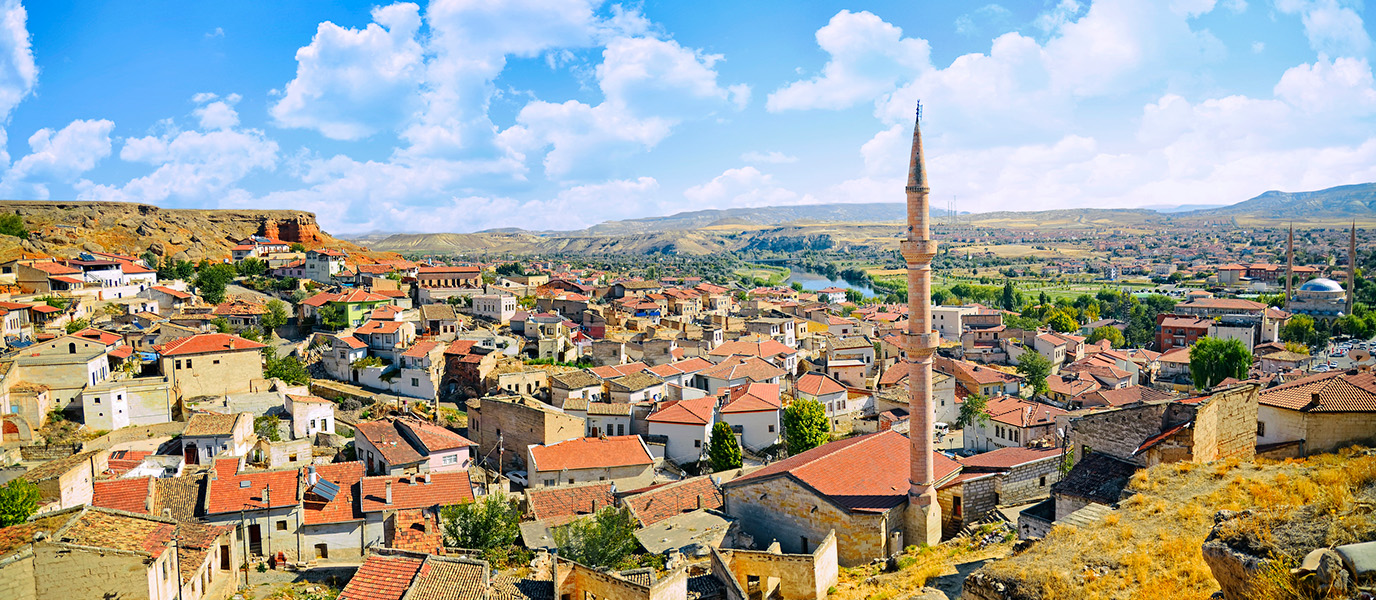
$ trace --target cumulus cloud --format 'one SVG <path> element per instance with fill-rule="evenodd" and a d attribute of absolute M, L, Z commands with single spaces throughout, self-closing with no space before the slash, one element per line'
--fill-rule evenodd
<path fill-rule="evenodd" d="M 775 151 L 764 153 L 756 151 L 750 151 L 741 155 L 741 159 L 746 162 L 761 164 L 781 164 L 794 163 L 798 161 L 798 157 L 785 154 L 781 152 Z"/>
<path fill-rule="evenodd" d="M 595 75 L 605 100 L 596 106 L 573 100 L 558 104 L 536 100 L 523 107 L 516 118 L 516 125 L 503 131 L 498 139 L 518 157 L 549 147 L 543 163 L 548 177 L 581 179 L 606 175 L 597 169 L 609 167 L 613 159 L 652 148 L 670 134 L 675 125 L 695 116 L 723 109 L 740 108 L 748 101 L 749 89 L 743 86 L 720 86 L 714 66 L 722 57 L 702 54 L 672 41 L 648 37 L 617 38 L 608 42 Z"/>
<path fill-rule="evenodd" d="M 855 13 L 843 9 L 816 33 L 817 44 L 831 56 L 818 76 L 790 84 L 768 95 L 766 106 L 771 112 L 808 109 L 840 109 L 871 100 L 894 87 L 899 81 L 907 79 L 929 68 L 930 46 L 924 39 L 903 38 L 901 29 L 866 11 Z"/>
<path fill-rule="evenodd" d="M 310 44 L 295 53 L 298 64 L 295 78 L 286 85 L 281 99 L 271 107 L 270 113 L 279 126 L 312 129 L 329 138 L 347 140 L 363 138 L 382 130 L 397 128 L 418 109 L 420 87 L 424 73 L 423 50 L 417 38 L 421 23 L 419 6 L 411 3 L 399 3 L 372 9 L 373 22 L 362 29 L 347 29 L 328 21 L 320 24 Z"/>
<path fill-rule="evenodd" d="M 706 209 L 816 203 L 816 199 L 810 196 L 802 195 L 778 185 L 772 175 L 764 173 L 752 166 L 729 169 L 705 183 L 691 187 L 684 191 L 684 196 L 692 202 L 695 209 Z"/>
<path fill-rule="evenodd" d="M 111 153 L 110 134 L 115 124 L 108 120 L 77 120 L 58 131 L 47 128 L 35 132 L 28 140 L 31 153 L 20 158 L 0 179 L 0 195 L 10 198 L 29 199 L 46 199 L 50 197 L 49 185 L 53 183 L 75 183 L 82 174 L 94 168 L 99 161 Z"/>
<path fill-rule="evenodd" d="M 1357 12 L 1361 6 L 1360 2 L 1343 2 L 1339 0 L 1277 0 L 1276 5 L 1281 12 L 1288 14 L 1299 14 L 1310 46 L 1316 51 L 1330 55 L 1345 56 L 1364 56 L 1371 47 L 1370 37 L 1364 27 L 1363 20 Z"/>

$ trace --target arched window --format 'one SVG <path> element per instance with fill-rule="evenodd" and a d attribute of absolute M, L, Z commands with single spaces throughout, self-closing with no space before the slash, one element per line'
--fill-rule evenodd
<path fill-rule="evenodd" d="M 72 343 L 69 343 L 69 354 L 75 354 L 76 352 L 76 345 L 74 342 L 70 342 Z"/>

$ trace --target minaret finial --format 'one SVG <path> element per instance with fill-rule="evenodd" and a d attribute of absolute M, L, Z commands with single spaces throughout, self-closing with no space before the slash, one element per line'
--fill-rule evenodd
<path fill-rule="evenodd" d="M 927 191 L 927 182 L 920 127 L 922 110 L 920 100 L 917 105 L 910 163 L 909 175 L 907 185 L 907 191 Z"/>

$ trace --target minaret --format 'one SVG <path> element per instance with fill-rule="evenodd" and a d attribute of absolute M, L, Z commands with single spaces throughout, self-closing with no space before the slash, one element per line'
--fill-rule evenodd
<path fill-rule="evenodd" d="M 1355 224 L 1354 220 L 1351 230 L 1349 246 L 1349 261 L 1347 281 L 1346 308 L 1345 315 L 1352 315 L 1354 310 L 1355 291 L 1356 251 Z"/>
<path fill-rule="evenodd" d="M 918 103 L 906 192 L 907 210 L 907 236 L 900 243 L 901 253 L 906 263 L 909 298 L 909 324 L 906 342 L 907 355 L 911 361 L 909 378 L 910 392 L 910 466 L 905 545 L 938 544 L 941 538 L 941 520 L 934 479 L 933 439 L 934 413 L 932 397 L 932 369 L 933 355 L 939 344 L 939 335 L 931 328 L 931 263 L 938 245 L 930 238 L 928 189 L 920 129 L 921 107 Z"/>
<path fill-rule="evenodd" d="M 1287 267 L 1285 277 L 1285 294 L 1283 306 L 1287 306 L 1292 296 L 1293 266 L 1294 246 L 1294 239 L 1293 222 L 1289 229 L 1287 255 Z"/>

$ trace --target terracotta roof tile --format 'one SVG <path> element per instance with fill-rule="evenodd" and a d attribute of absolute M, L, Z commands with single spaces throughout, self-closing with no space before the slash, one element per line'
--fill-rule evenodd
<path fill-rule="evenodd" d="M 302 496 L 303 514 L 303 522 L 308 525 L 312 524 L 335 523 L 363 519 L 363 514 L 357 510 L 356 498 L 361 481 L 364 475 L 364 466 L 361 461 L 315 465 L 316 474 L 320 480 L 328 481 L 338 485 L 339 489 L 333 499 L 328 500 L 310 491 L 309 472 L 307 470 L 306 490 Z"/>
<path fill-rule="evenodd" d="M 163 520 L 108 512 L 104 509 L 93 508 L 80 511 L 60 534 L 57 540 L 80 545 L 142 553 L 158 558 L 170 548 L 176 526 Z"/>
<path fill-rule="evenodd" d="M 240 418 L 251 418 L 240 414 L 200 413 L 191 415 L 183 432 L 182 436 L 227 436 L 232 434 L 237 423 Z"/>
<path fill-rule="evenodd" d="M 776 384 L 751 383 L 743 386 L 737 386 L 731 389 L 725 403 L 720 409 L 720 413 L 739 413 L 776 411 L 782 408 L 780 396 L 780 386 Z"/>
<path fill-rule="evenodd" d="M 415 577 L 406 596 L 406 600 L 482 600 L 486 597 L 488 568 L 487 563 L 452 557 L 443 557 L 432 555 L 427 557 Z"/>
<path fill-rule="evenodd" d="M 395 556 L 371 554 L 358 569 L 347 585 L 338 596 L 338 600 L 400 600 L 409 588 L 412 581 L 424 562 L 423 558 L 412 556 Z"/>
<path fill-rule="evenodd" d="M 653 464 L 653 458 L 637 435 L 597 438 L 588 437 L 569 440 L 542 446 L 534 446 L 529 449 L 532 460 L 529 470 L 542 472 Z"/>
<path fill-rule="evenodd" d="M 812 372 L 809 372 L 798 379 L 796 386 L 798 391 L 814 396 L 821 396 L 846 391 L 846 387 L 832 378 L 826 375 Z"/>
<path fill-rule="evenodd" d="M 207 492 L 207 514 L 215 514 L 239 511 L 243 508 L 256 509 L 266 508 L 263 496 L 264 488 L 269 490 L 268 498 L 273 508 L 297 505 L 299 474 L 296 469 L 242 473 L 227 473 L 220 470 L 220 460 L 216 464 L 217 477 L 210 480 Z"/>
<path fill-rule="evenodd" d="M 93 491 L 92 506 L 121 510 L 136 513 L 148 514 L 148 501 L 150 493 L 153 489 L 150 476 L 139 478 L 103 480 L 93 482 Z"/>
<path fill-rule="evenodd" d="M 1376 372 L 1332 372 L 1313 375 L 1262 391 L 1257 398 L 1260 404 L 1291 410 L 1307 412 L 1376 412 Z"/>
<path fill-rule="evenodd" d="M 153 347 L 157 352 L 164 356 L 177 356 L 191 354 L 213 353 L 233 351 L 254 350 L 260 349 L 267 346 L 231 334 L 211 333 L 209 334 L 200 334 L 177 339 L 162 345 Z"/>
<path fill-rule="evenodd" d="M 667 484 L 629 492 L 622 502 L 629 507 L 644 528 L 681 513 L 699 509 L 708 509 L 721 510 L 724 504 L 724 497 L 721 491 L 708 476 L 699 476 Z"/>
<path fill-rule="evenodd" d="M 716 399 L 711 397 L 705 397 L 678 401 L 664 404 L 662 408 L 645 418 L 649 422 L 700 425 L 705 425 L 713 422 L 713 415 L 716 404 Z"/>
<path fill-rule="evenodd" d="M 965 458 L 955 459 L 968 469 L 995 470 L 1007 470 L 1024 464 L 1061 456 L 1061 448 L 1032 448 L 1016 446 L 999 449 Z"/>
<path fill-rule="evenodd" d="M 537 521 L 547 521 L 550 526 L 561 525 L 582 516 L 593 514 L 598 509 L 616 504 L 616 497 L 612 490 L 612 482 L 600 482 L 593 484 L 565 487 L 551 487 L 526 490 L 531 516 Z"/>
<path fill-rule="evenodd" d="M 471 483 L 467 472 L 449 472 L 437 473 L 431 472 L 430 483 L 425 483 L 424 476 L 379 476 L 363 478 L 360 486 L 361 492 L 359 506 L 361 511 L 366 513 L 385 510 L 425 508 L 466 503 L 474 500 Z M 393 503 L 386 504 L 386 485 L 388 481 L 392 482 Z"/>

